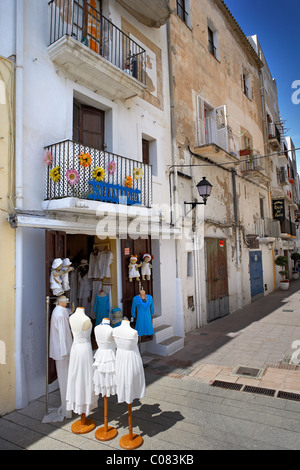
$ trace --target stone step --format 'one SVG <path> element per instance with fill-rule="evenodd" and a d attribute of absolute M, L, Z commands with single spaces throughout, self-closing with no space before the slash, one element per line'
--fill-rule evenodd
<path fill-rule="evenodd" d="M 184 347 L 184 339 L 183 337 L 175 336 L 171 336 L 165 339 L 160 342 L 157 342 L 157 338 L 154 336 L 153 340 L 148 343 L 147 346 L 147 350 L 148 352 L 164 356 L 168 356 L 173 354 L 178 351 Z"/>
<path fill-rule="evenodd" d="M 156 326 L 154 327 L 155 337 L 157 343 L 161 343 L 161 342 L 174 335 L 174 330 L 172 326 L 171 325 L 161 324 L 163 325 Z"/>

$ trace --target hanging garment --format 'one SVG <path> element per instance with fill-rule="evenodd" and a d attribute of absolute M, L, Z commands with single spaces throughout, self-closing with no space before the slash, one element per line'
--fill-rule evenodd
<path fill-rule="evenodd" d="M 109 297 L 108 293 L 104 295 L 97 295 L 95 299 L 95 303 L 93 309 L 96 314 L 96 325 L 98 325 L 102 322 L 103 318 L 109 318 L 110 306 Z"/>
<path fill-rule="evenodd" d="M 137 335 L 131 338 L 118 337 L 118 328 L 122 328 L 122 326 L 114 329 L 114 337 L 117 348 L 115 365 L 116 373 L 117 387 L 118 403 L 125 402 L 129 404 L 133 402 L 134 399 L 138 399 L 144 397 L 146 392 L 145 379 L 143 365 L 138 346 L 138 337 Z"/>
<path fill-rule="evenodd" d="M 92 281 L 92 296 L 90 312 L 90 318 L 95 319 L 96 317 L 96 312 L 94 311 L 94 307 L 97 294 L 100 292 L 102 285 L 102 281 L 94 279 Z"/>
<path fill-rule="evenodd" d="M 91 336 L 92 324 L 88 330 L 73 333 L 74 337 L 70 355 L 67 389 L 66 396 L 67 410 L 72 410 L 77 414 L 85 413 L 87 416 L 97 405 L 97 397 L 94 392 L 93 375 L 93 356 L 91 342 Z"/>
<path fill-rule="evenodd" d="M 91 295 L 92 291 L 92 283 L 91 279 L 88 278 L 88 274 L 87 274 L 82 277 L 79 272 L 78 279 L 78 302 L 79 306 L 84 308 L 87 315 L 89 315 L 91 306 L 90 304 L 89 297 Z"/>
<path fill-rule="evenodd" d="M 94 373 L 93 377 L 94 383 L 94 390 L 96 394 L 109 397 L 116 394 L 116 373 L 115 375 L 116 345 L 112 335 L 112 327 L 108 324 L 100 324 L 94 329 L 98 348 L 94 356 L 94 365 L 93 363 Z M 99 329 L 101 329 L 101 334 L 99 333 Z"/>
<path fill-rule="evenodd" d="M 139 336 L 149 335 L 153 335 L 154 331 L 152 323 L 152 318 L 151 318 L 154 313 L 154 309 L 152 296 L 146 294 L 146 299 L 143 300 L 139 294 L 133 298 L 131 313 L 131 316 L 136 319 L 135 329 L 137 330 Z"/>
<path fill-rule="evenodd" d="M 111 251 L 104 250 L 99 253 L 99 262 L 98 260 L 99 265 L 100 275 L 100 279 L 102 279 L 105 277 L 109 278 L 111 277 L 110 266 L 113 261 L 113 255 Z"/>
<path fill-rule="evenodd" d="M 90 279 L 93 278 L 100 278 L 99 259 L 100 253 L 97 253 L 96 255 L 92 252 L 90 255 L 89 261 L 89 265 L 88 276 Z"/>

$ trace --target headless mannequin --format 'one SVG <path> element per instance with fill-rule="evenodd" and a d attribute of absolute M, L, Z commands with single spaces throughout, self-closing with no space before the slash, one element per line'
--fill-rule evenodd
<path fill-rule="evenodd" d="M 108 425 L 108 397 L 104 395 L 104 427 L 100 428 L 95 432 L 95 436 L 97 440 L 103 441 L 107 441 L 112 439 L 117 436 L 118 432 L 114 427 Z M 95 326 L 95 337 L 97 342 L 112 342 L 114 341 L 112 333 L 114 329 L 110 326 L 110 322 L 109 318 L 105 318 L 102 320 L 102 324 Z"/>
<path fill-rule="evenodd" d="M 142 288 L 140 291 L 140 295 L 139 293 L 140 296 L 143 300 L 147 298 L 145 290 Z"/>
<path fill-rule="evenodd" d="M 90 319 L 85 313 L 85 309 L 81 307 L 78 307 L 75 312 L 71 315 L 69 320 L 72 332 L 76 333 L 82 331 L 86 331 L 90 328 L 92 324 Z M 81 414 L 81 419 L 73 424 L 71 428 L 73 433 L 78 434 L 82 434 L 87 433 L 93 430 L 96 425 L 94 421 L 90 419 L 86 418 L 85 412 Z"/>
<path fill-rule="evenodd" d="M 139 447 L 143 444 L 143 438 L 139 435 L 133 433 L 132 418 L 132 403 L 128 403 L 128 420 L 129 434 L 123 436 L 120 440 L 120 446 L 125 449 L 135 449 Z M 133 338 L 138 335 L 137 331 L 130 327 L 130 320 L 124 319 L 119 327 L 116 328 L 113 333 L 113 336 L 117 337 L 128 338 Z"/>
<path fill-rule="evenodd" d="M 103 297 L 107 295 L 104 291 L 102 287 L 98 295 L 101 297 Z"/>
<path fill-rule="evenodd" d="M 90 327 L 91 326 L 91 322 L 90 318 L 86 315 L 85 314 L 85 309 L 81 307 L 78 307 L 75 312 L 71 315 L 69 321 L 70 321 L 70 325 L 73 332 L 87 331 Z"/>

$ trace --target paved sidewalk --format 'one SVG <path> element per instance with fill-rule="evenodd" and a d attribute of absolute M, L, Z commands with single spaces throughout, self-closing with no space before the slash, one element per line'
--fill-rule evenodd
<path fill-rule="evenodd" d="M 290 282 L 290 291 L 277 290 L 238 311 L 193 331 L 186 335 L 184 348 L 168 358 L 153 355 L 148 357 L 147 371 L 153 373 L 180 378 L 188 378 L 206 383 L 210 383 L 214 380 L 226 381 L 292 392 L 300 394 L 300 367 L 291 363 L 292 354 L 299 350 L 299 363 L 300 361 L 300 280 Z M 240 376 L 236 373 L 240 365 L 258 369 L 258 379 L 245 375 Z"/>
<path fill-rule="evenodd" d="M 300 450 L 300 367 L 290 364 L 293 342 L 300 339 L 300 281 L 293 281 L 288 292 L 277 291 L 233 314 L 189 333 L 186 337 L 184 348 L 170 357 L 165 358 L 158 356 L 148 357 L 149 362 L 145 366 L 147 388 L 145 397 L 133 402 L 133 431 L 143 437 L 143 445 L 135 452 L 148 450 L 157 454 L 162 450 L 186 451 L 193 450 L 240 450 L 245 449 Z M 74 435 L 71 430 L 71 424 L 79 418 L 75 415 L 62 423 L 41 423 L 46 411 L 45 396 L 31 403 L 27 408 L 7 414 L 0 419 L 0 450 L 106 450 L 108 455 L 121 450 L 119 439 L 128 432 L 127 404 L 123 403 L 118 404 L 115 396 L 108 399 L 108 424 L 117 428 L 118 436 L 107 442 L 100 442 L 95 437 L 95 431 L 82 435 Z M 246 366 L 259 369 L 261 374 L 258 379 L 234 374 L 237 366 Z M 96 430 L 103 425 L 103 399 L 99 398 L 99 407 L 88 417 L 95 420 Z M 57 407 L 60 403 L 59 390 L 49 395 L 49 407 Z M 215 380 L 224 384 L 244 385 L 239 391 L 213 385 Z M 274 396 L 268 396 L 257 393 L 257 389 L 277 391 Z M 287 399 L 279 395 L 280 390 L 294 393 Z M 256 384 L 256 391 L 252 393 L 246 390 L 248 384 Z M 98 456 L 106 459 L 105 452 Z"/>

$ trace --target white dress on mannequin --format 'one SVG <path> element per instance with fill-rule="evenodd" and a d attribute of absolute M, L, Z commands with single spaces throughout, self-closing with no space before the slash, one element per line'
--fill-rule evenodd
<path fill-rule="evenodd" d="M 145 396 L 145 378 L 142 360 L 140 354 L 138 347 L 138 335 L 137 331 L 130 327 L 130 322 L 127 320 L 123 320 L 120 326 L 113 329 L 113 335 L 117 347 L 116 360 L 116 370 L 117 388 L 118 402 L 125 402 L 128 404 L 132 403 L 134 399 L 138 399 Z"/>
<path fill-rule="evenodd" d="M 89 415 L 92 410 L 97 407 L 97 403 L 98 397 L 94 394 L 93 379 L 93 356 L 91 342 L 91 335 L 92 325 L 91 321 L 85 314 L 83 308 L 77 308 L 74 314 L 70 316 L 70 324 L 74 339 L 71 350 L 70 355 L 67 390 L 66 396 L 67 406 L 67 410 L 72 410 L 77 414 L 82 414 Z"/>
<path fill-rule="evenodd" d="M 116 394 L 116 381 L 115 366 L 116 352 L 115 354 L 116 346 L 112 333 L 113 329 L 110 325 L 109 319 L 104 318 L 101 324 L 97 325 L 94 330 L 98 348 L 94 356 L 94 389 L 96 394 L 109 397 Z"/>

